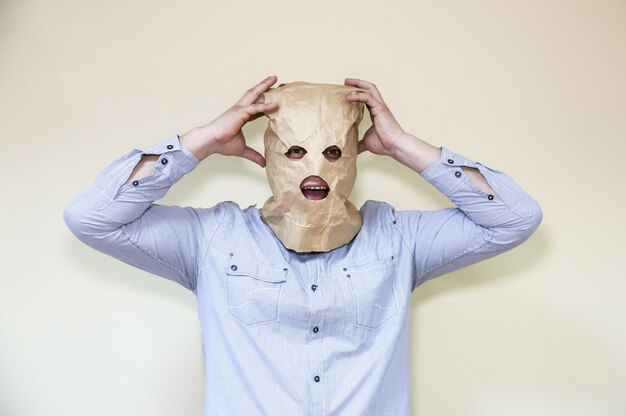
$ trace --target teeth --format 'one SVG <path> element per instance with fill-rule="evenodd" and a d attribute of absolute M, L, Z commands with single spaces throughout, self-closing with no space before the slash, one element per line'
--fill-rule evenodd
<path fill-rule="evenodd" d="M 308 187 L 304 187 L 304 190 L 327 190 L 327 188 L 322 186 L 310 186 Z"/>

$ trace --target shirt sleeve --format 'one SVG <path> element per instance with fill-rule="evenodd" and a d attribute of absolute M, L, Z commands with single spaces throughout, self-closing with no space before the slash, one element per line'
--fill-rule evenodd
<path fill-rule="evenodd" d="M 422 172 L 421 176 L 450 199 L 457 207 L 433 211 L 400 211 L 396 213 L 398 224 L 404 236 L 405 241 L 413 253 L 416 271 L 413 287 L 433 278 L 488 258 L 513 248 L 528 239 L 536 229 L 542 220 L 542 211 L 536 201 L 531 197 L 506 174 L 473 161 L 463 156 L 442 148 L 441 158 Z M 461 167 L 477 168 L 495 192 L 491 195 L 474 187 Z"/>
<path fill-rule="evenodd" d="M 65 208 L 64 219 L 69 228 L 81 241 L 94 248 L 127 263 L 176 282 L 195 292 L 198 259 L 216 227 L 223 212 L 221 205 L 206 209 L 158 205 L 153 202 L 164 196 L 172 185 L 198 165 L 199 161 L 191 152 L 181 146 L 177 136 L 172 136 L 145 151 L 134 150 L 113 162 L 102 171 L 93 183 L 79 193 Z M 125 184 L 143 154 L 160 156 L 150 176 Z"/>

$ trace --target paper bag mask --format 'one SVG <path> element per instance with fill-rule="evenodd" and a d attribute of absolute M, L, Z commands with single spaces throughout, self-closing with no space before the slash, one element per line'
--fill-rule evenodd
<path fill-rule="evenodd" d="M 268 103 L 275 102 L 279 104 L 278 109 L 266 114 L 269 119 L 269 124 L 264 135 L 266 170 L 273 196 L 268 199 L 261 210 L 262 218 L 280 240 L 286 248 L 299 252 L 326 252 L 350 242 L 360 229 L 362 222 L 358 210 L 347 200 L 355 182 L 358 147 L 358 127 L 363 115 L 364 104 L 348 102 L 345 95 L 358 89 L 348 86 L 297 82 L 282 85 L 265 93 L 259 101 Z"/>

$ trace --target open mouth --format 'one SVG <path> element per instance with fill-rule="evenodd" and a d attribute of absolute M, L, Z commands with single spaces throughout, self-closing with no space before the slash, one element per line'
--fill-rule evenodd
<path fill-rule="evenodd" d="M 322 200 L 327 197 L 330 190 L 328 184 L 324 180 L 317 176 L 310 176 L 301 181 L 300 188 L 302 193 L 306 199 L 311 200 Z"/>

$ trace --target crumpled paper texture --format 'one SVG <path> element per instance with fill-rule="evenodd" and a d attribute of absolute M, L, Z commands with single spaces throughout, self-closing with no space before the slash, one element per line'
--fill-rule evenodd
<path fill-rule="evenodd" d="M 278 110 L 266 113 L 269 123 L 264 138 L 267 175 L 273 196 L 268 199 L 261 210 L 262 218 L 287 248 L 299 252 L 326 252 L 348 243 L 356 236 L 362 224 L 359 212 L 348 199 L 354 185 L 356 174 L 356 161 L 358 150 L 358 126 L 363 116 L 364 104 L 347 102 L 346 95 L 358 88 L 342 85 L 295 82 L 273 88 L 260 97 L 259 102 L 275 102 L 279 104 Z M 330 190 L 325 199 L 315 201 L 306 199 L 300 189 L 301 181 L 312 175 L 321 177 L 329 186 Z M 285 154 L 291 146 L 300 146 L 308 152 L 301 160 L 291 160 Z M 333 144 L 342 150 L 342 156 L 336 161 L 327 160 L 322 152 Z"/>

